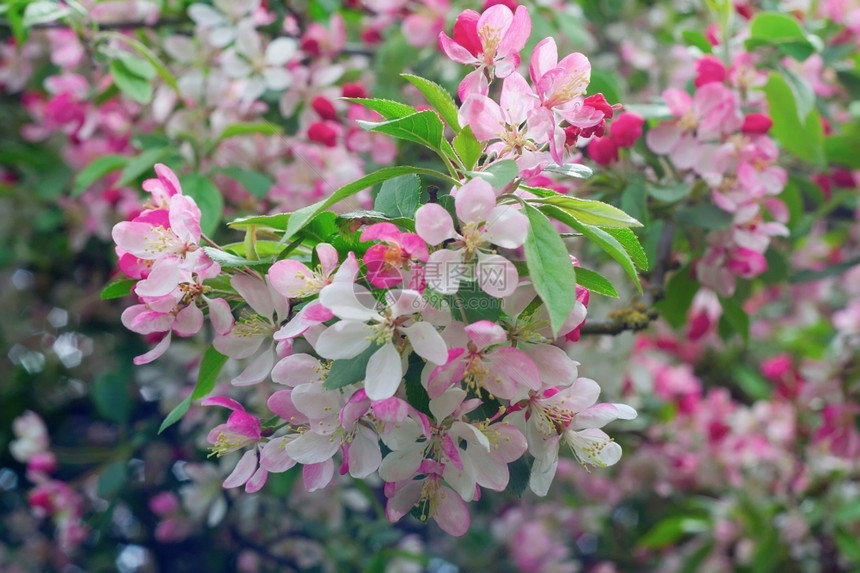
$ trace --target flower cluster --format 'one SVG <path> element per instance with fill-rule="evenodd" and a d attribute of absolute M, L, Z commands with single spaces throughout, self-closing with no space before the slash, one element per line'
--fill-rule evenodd
<path fill-rule="evenodd" d="M 765 254 L 773 236 L 787 236 L 788 209 L 777 196 L 783 191 L 787 178 L 786 170 L 775 164 L 779 153 L 775 141 L 768 135 L 772 122 L 763 107 L 767 104 L 749 88 L 763 84 L 762 74 L 754 68 L 754 56 L 745 52 L 737 55 L 729 69 L 714 55 L 705 56 L 696 61 L 695 92 L 691 97 L 687 92 L 674 88 L 664 91 L 663 97 L 674 118 L 649 130 L 646 136 L 647 145 L 655 153 L 668 156 L 674 166 L 701 179 L 711 191 L 713 203 L 733 217 L 730 227 L 710 232 L 707 238 L 708 248 L 696 266 L 698 281 L 725 297 L 734 294 L 736 277 L 751 279 L 768 270 Z"/>

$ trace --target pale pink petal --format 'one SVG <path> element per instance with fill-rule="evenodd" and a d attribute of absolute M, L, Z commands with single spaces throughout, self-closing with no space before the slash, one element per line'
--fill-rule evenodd
<path fill-rule="evenodd" d="M 459 537 L 463 535 L 468 531 L 470 524 L 470 515 L 466 504 L 461 497 L 445 487 L 441 487 L 437 494 L 439 502 L 434 517 L 434 519 L 443 531 L 455 537 Z"/>
<path fill-rule="evenodd" d="M 374 307 L 375 300 L 370 292 L 362 286 L 347 282 L 335 281 L 320 291 L 319 302 L 337 316 L 342 319 L 364 322 L 379 317 Z"/>
<path fill-rule="evenodd" d="M 241 374 L 232 379 L 231 383 L 235 386 L 247 386 L 257 384 L 263 381 L 270 374 L 274 360 L 274 355 L 271 349 L 266 349 L 258 356 L 254 358 Z"/>
<path fill-rule="evenodd" d="M 440 294 L 447 295 L 456 293 L 459 289 L 461 277 L 468 271 L 463 261 L 463 255 L 462 250 L 443 249 L 430 254 L 425 270 L 425 278 L 427 286 Z"/>
<path fill-rule="evenodd" d="M 447 57 L 455 62 L 462 64 L 479 64 L 478 60 L 465 48 L 446 35 L 443 31 L 438 36 L 440 48 Z"/>
<path fill-rule="evenodd" d="M 448 362 L 441 366 L 436 367 L 432 372 L 427 382 L 427 388 L 428 394 L 432 400 L 440 397 L 453 385 L 463 379 L 467 364 L 467 357 L 465 348 L 456 348 L 449 351 Z"/>
<path fill-rule="evenodd" d="M 508 341 L 507 334 L 501 326 L 488 320 L 481 320 L 466 326 L 465 330 L 471 341 L 474 343 L 477 350 L 481 351 L 492 345 L 501 344 Z"/>
<path fill-rule="evenodd" d="M 266 319 L 272 320 L 274 310 L 274 306 L 268 286 L 264 281 L 244 274 L 237 274 L 232 277 L 231 284 L 237 292 L 251 307 L 255 312 Z"/>
<path fill-rule="evenodd" d="M 265 54 L 265 60 L 268 65 L 273 66 L 284 66 L 293 56 L 297 50 L 297 41 L 292 38 L 280 37 L 275 39 L 267 46 Z"/>
<path fill-rule="evenodd" d="M 410 511 L 418 501 L 422 492 L 425 480 L 420 480 L 407 483 L 401 487 L 391 496 L 386 505 L 386 517 L 391 522 L 396 522 Z"/>
<path fill-rule="evenodd" d="M 451 216 L 441 205 L 433 203 L 428 203 L 420 207 L 415 214 L 415 229 L 418 235 L 430 245 L 437 245 L 448 239 L 454 238 L 456 234 Z"/>
<path fill-rule="evenodd" d="M 498 53 L 503 55 L 512 52 L 520 52 L 525 46 L 531 33 L 532 27 L 528 9 L 521 5 L 517 7 L 512 19 L 498 47 Z"/>
<path fill-rule="evenodd" d="M 204 321 L 204 316 L 202 310 L 193 303 L 177 313 L 176 318 L 172 326 L 173 330 L 178 336 L 185 337 L 193 336 L 202 328 Z"/>
<path fill-rule="evenodd" d="M 503 84 L 500 101 L 500 106 L 506 123 L 513 126 L 518 126 L 527 120 L 530 112 L 537 106 L 539 102 L 533 90 L 522 75 L 518 73 L 512 73 L 505 78 Z"/>
<path fill-rule="evenodd" d="M 496 204 L 496 196 L 490 184 L 481 178 L 471 180 L 458 190 L 455 199 L 455 208 L 458 219 L 465 223 L 477 223 L 486 221 Z"/>
<path fill-rule="evenodd" d="M 579 363 L 573 360 L 559 347 L 548 344 L 537 344 L 535 345 L 523 345 L 522 349 L 531 357 L 540 370 L 542 381 L 548 386 L 567 386 L 573 383 L 579 374 L 577 368 Z"/>
<path fill-rule="evenodd" d="M 516 290 L 519 280 L 519 276 L 516 267 L 508 260 L 500 255 L 488 255 L 480 251 L 478 254 L 477 277 L 478 284 L 483 291 L 491 296 L 498 298 L 505 298 Z"/>
<path fill-rule="evenodd" d="M 165 257 L 157 262 L 153 267 L 146 279 L 137 283 L 134 290 L 137 295 L 143 297 L 157 297 L 166 295 L 172 292 L 182 280 L 182 272 L 178 265 L 180 261 L 172 257 Z"/>
<path fill-rule="evenodd" d="M 353 440 L 349 444 L 348 456 L 349 471 L 350 475 L 357 478 L 365 478 L 377 470 L 381 464 L 382 458 L 380 450 L 378 438 L 372 430 L 362 427 L 356 434 Z"/>
<path fill-rule="evenodd" d="M 307 417 L 296 408 L 291 399 L 291 389 L 288 389 L 274 392 L 269 398 L 267 404 L 268 409 L 283 419 L 293 424 L 297 424 L 304 423 L 308 421 Z"/>
<path fill-rule="evenodd" d="M 420 356 L 430 362 L 436 364 L 443 364 L 447 361 L 448 353 L 447 347 L 441 336 L 430 323 L 421 321 L 406 327 L 400 327 L 399 331 L 405 334 L 408 338 L 415 352 Z"/>
<path fill-rule="evenodd" d="M 307 292 L 308 281 L 313 278 L 313 272 L 304 264 L 298 261 L 288 259 L 279 261 L 273 264 L 268 273 L 269 280 L 273 288 L 282 295 L 289 298 L 297 298 L 301 296 L 307 296 L 314 293 Z"/>
<path fill-rule="evenodd" d="M 204 296 L 204 299 L 207 303 L 209 310 L 209 319 L 217 335 L 225 335 L 231 331 L 234 324 L 234 320 L 229 303 L 225 299 L 219 298 L 213 299 L 209 299 Z"/>
<path fill-rule="evenodd" d="M 365 389 L 368 397 L 372 400 L 381 400 L 392 397 L 396 392 L 400 385 L 403 375 L 401 356 L 391 342 L 385 344 L 371 356 L 366 368 Z"/>
<path fill-rule="evenodd" d="M 494 208 L 487 219 L 486 237 L 489 242 L 504 248 L 517 248 L 523 245 L 527 236 L 529 228 L 529 222 L 527 216 L 512 206 L 506 205 Z"/>
<path fill-rule="evenodd" d="M 232 472 L 225 480 L 222 485 L 226 489 L 237 487 L 246 483 L 254 473 L 257 468 L 257 454 L 255 450 L 248 450 L 243 455 Z"/>
<path fill-rule="evenodd" d="M 260 458 L 260 467 L 272 473 L 281 473 L 295 466 L 297 462 L 288 455 L 284 449 L 285 441 L 282 437 L 281 439 L 275 439 L 270 441 L 262 448 Z"/>
<path fill-rule="evenodd" d="M 245 488 L 246 493 L 255 493 L 261 490 L 265 484 L 269 473 L 265 468 L 259 467 L 256 471 L 246 483 Z"/>
<path fill-rule="evenodd" d="M 148 352 L 133 359 L 133 363 L 138 366 L 152 362 L 166 352 L 166 351 L 170 344 L 171 338 L 171 334 L 168 332 L 158 344 Z"/>
<path fill-rule="evenodd" d="M 290 386 L 297 386 L 301 384 L 306 384 L 319 379 L 321 366 L 319 361 L 311 355 L 301 353 L 290 355 L 280 360 L 273 368 L 271 374 L 273 382 Z"/>
<path fill-rule="evenodd" d="M 418 447 L 407 447 L 409 448 L 394 451 L 386 455 L 379 468 L 379 476 L 384 480 L 390 482 L 402 481 L 410 478 L 414 476 L 424 458 L 424 452 L 422 448 Z"/>
<path fill-rule="evenodd" d="M 502 111 L 497 103 L 484 95 L 476 93 L 471 93 L 465 99 L 459 111 L 458 118 L 461 125 L 469 125 L 478 141 L 487 141 L 501 138 L 506 132 Z"/>
<path fill-rule="evenodd" d="M 306 490 L 310 492 L 325 488 L 332 480 L 334 473 L 334 465 L 333 460 L 329 459 L 325 461 L 317 464 L 304 465 L 303 469 L 303 480 Z"/>
<path fill-rule="evenodd" d="M 319 337 L 316 342 L 315 349 L 322 357 L 329 359 L 343 359 L 355 357 L 370 346 L 370 337 L 373 333 L 369 326 L 359 322 L 342 320 L 327 328 Z"/>
<path fill-rule="evenodd" d="M 541 387 L 540 373 L 533 361 L 521 350 L 511 347 L 499 347 L 484 357 L 484 361 L 490 370 L 488 377 L 483 380 L 484 387 L 496 396 L 505 399 L 510 399 L 522 388 L 537 390 Z"/>
<path fill-rule="evenodd" d="M 465 76 L 458 87 L 458 96 L 461 101 L 466 101 L 470 95 L 476 95 L 487 96 L 489 92 L 489 83 L 484 71 L 484 67 L 480 67 Z M 461 115 L 458 122 L 465 127 Z"/>
<path fill-rule="evenodd" d="M 259 349 L 263 342 L 263 337 L 238 336 L 232 333 L 222 336 L 218 336 L 213 339 L 213 346 L 222 354 L 234 359 L 242 359 L 247 358 L 255 354 Z"/>
<path fill-rule="evenodd" d="M 681 130 L 673 124 L 663 123 L 649 130 L 646 136 L 646 142 L 649 149 L 655 153 L 661 155 L 667 154 L 675 148 L 682 134 Z"/>
<path fill-rule="evenodd" d="M 306 432 L 285 446 L 285 452 L 291 457 L 301 464 L 315 464 L 329 460 L 336 453 L 342 443 L 332 436 L 328 435 L 317 434 L 313 432 Z"/>
<path fill-rule="evenodd" d="M 320 264 L 322 270 L 324 274 L 328 275 L 336 269 L 339 262 L 339 256 L 337 250 L 332 245 L 325 243 L 321 243 L 316 246 L 316 251 Z"/>
<path fill-rule="evenodd" d="M 543 75 L 550 70 L 557 67 L 558 62 L 557 47 L 555 41 L 552 37 L 547 37 L 539 42 L 532 51 L 529 68 L 530 76 L 533 84 L 538 84 Z"/>
<path fill-rule="evenodd" d="M 217 405 L 236 411 L 246 411 L 243 405 L 234 399 L 224 396 L 212 396 L 206 398 L 201 401 L 201 405 L 206 406 Z"/>

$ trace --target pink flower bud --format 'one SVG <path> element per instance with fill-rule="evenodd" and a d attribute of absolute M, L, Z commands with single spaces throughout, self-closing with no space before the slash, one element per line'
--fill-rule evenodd
<path fill-rule="evenodd" d="M 315 112 L 324 120 L 332 120 L 336 121 L 338 117 L 337 111 L 331 101 L 322 96 L 317 96 L 312 100 L 311 105 Z"/>
<path fill-rule="evenodd" d="M 620 147 L 632 147 L 637 139 L 642 136 L 644 122 L 644 118 L 637 114 L 630 112 L 626 112 L 619 115 L 611 124 L 609 130 L 610 138 Z"/>
<path fill-rule="evenodd" d="M 767 115 L 759 113 L 752 113 L 745 116 L 741 130 L 743 134 L 752 135 L 766 134 L 772 126 L 773 122 Z"/>
<path fill-rule="evenodd" d="M 792 368 L 792 361 L 790 356 L 786 354 L 779 354 L 763 361 L 761 365 L 760 370 L 763 376 L 774 382 L 779 381 L 782 377 L 791 372 Z"/>
<path fill-rule="evenodd" d="M 56 471 L 57 467 L 57 460 L 55 454 L 48 451 L 35 453 L 28 462 L 27 467 L 28 473 L 33 472 L 43 474 L 50 474 Z"/>
<path fill-rule="evenodd" d="M 335 147 L 337 144 L 337 131 L 330 125 L 324 122 L 315 122 L 309 126 L 307 136 L 309 140 L 319 143 L 328 147 Z"/>
<path fill-rule="evenodd" d="M 516 0 L 485 0 L 483 8 L 485 10 L 495 5 L 500 4 L 504 5 L 514 12 L 519 5 Z"/>
<path fill-rule="evenodd" d="M 601 165 L 606 166 L 618 161 L 618 146 L 612 139 L 608 137 L 593 139 L 588 146 L 588 153 L 592 160 Z"/>
<path fill-rule="evenodd" d="M 752 278 L 766 271 L 768 267 L 767 262 L 764 256 L 756 251 L 742 247 L 733 252 L 727 264 L 727 268 L 733 273 L 743 278 Z"/>
<path fill-rule="evenodd" d="M 173 492 L 165 491 L 157 494 L 151 498 L 148 503 L 149 509 L 155 514 L 162 517 L 176 512 L 179 508 L 179 501 L 177 497 Z"/>
<path fill-rule="evenodd" d="M 609 104 L 605 97 L 602 93 L 598 93 L 587 97 L 583 100 L 583 105 L 594 108 L 604 113 L 604 119 L 610 119 L 613 117 L 614 111 L 613 107 Z"/>
<path fill-rule="evenodd" d="M 343 97 L 354 98 L 368 98 L 369 95 L 364 86 L 360 83 L 356 82 L 357 83 L 346 83 L 342 85 L 342 93 Z"/>
<path fill-rule="evenodd" d="M 711 55 L 707 55 L 696 62 L 696 70 L 697 74 L 693 84 L 698 88 L 706 84 L 714 82 L 723 83 L 727 76 L 727 71 L 721 60 L 715 56 Z"/>

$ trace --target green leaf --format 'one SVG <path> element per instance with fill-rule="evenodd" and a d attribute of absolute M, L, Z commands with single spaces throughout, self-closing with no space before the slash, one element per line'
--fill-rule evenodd
<path fill-rule="evenodd" d="M 405 74 L 400 75 L 407 80 L 420 91 L 430 105 L 440 114 L 442 118 L 456 134 L 461 130 L 458 117 L 458 108 L 449 92 L 441 86 L 434 82 L 416 75 Z"/>
<path fill-rule="evenodd" d="M 361 105 L 378 113 L 386 120 L 399 119 L 417 113 L 417 110 L 413 107 L 396 101 L 374 98 L 343 98 L 344 100 Z"/>
<path fill-rule="evenodd" d="M 840 527 L 836 529 L 835 539 L 837 547 L 841 556 L 850 563 L 860 563 L 860 544 L 857 543 L 857 537 L 855 533 Z"/>
<path fill-rule="evenodd" d="M 644 221 L 647 226 L 649 214 L 647 207 L 648 195 L 644 176 L 637 174 L 633 174 L 628 180 L 626 185 L 621 194 L 620 208 L 626 213 L 638 220 Z"/>
<path fill-rule="evenodd" d="M 217 351 L 214 346 L 210 346 L 204 355 L 199 368 L 198 379 L 191 395 L 191 400 L 196 400 L 205 397 L 214 389 L 218 376 L 228 357 Z"/>
<path fill-rule="evenodd" d="M 755 15 L 750 24 L 750 37 L 746 40 L 745 45 L 748 50 L 752 50 L 759 46 L 766 45 L 776 46 L 783 53 L 800 61 L 806 60 L 816 49 L 806 36 L 799 22 L 793 17 L 786 14 L 774 12 L 760 12 Z"/>
<path fill-rule="evenodd" d="M 147 172 L 152 172 L 154 165 L 170 155 L 172 152 L 171 148 L 164 147 L 162 148 L 155 148 L 146 150 L 136 157 L 129 159 L 121 174 L 116 186 L 121 187 L 128 185 Z"/>
<path fill-rule="evenodd" d="M 856 134 L 831 136 L 824 139 L 824 150 L 829 164 L 838 164 L 853 169 L 860 169 L 860 141 L 860 134 Z"/>
<path fill-rule="evenodd" d="M 86 190 L 91 185 L 109 173 L 125 167 L 131 158 L 128 156 L 113 154 L 109 154 L 97 158 L 93 161 L 85 168 L 77 174 L 72 192 L 73 197 L 78 196 Z"/>
<path fill-rule="evenodd" d="M 280 126 L 269 122 L 252 122 L 248 123 L 235 123 L 230 125 L 224 129 L 217 139 L 218 142 L 234 137 L 247 135 L 258 134 L 270 136 L 282 134 L 283 130 Z"/>
<path fill-rule="evenodd" d="M 265 198 L 273 184 L 273 180 L 268 176 L 258 172 L 237 167 L 228 167 L 220 169 L 220 172 L 234 180 L 244 187 L 250 194 L 257 198 L 261 199 Z"/>
<path fill-rule="evenodd" d="M 839 506 L 833 513 L 832 517 L 835 523 L 839 524 L 848 525 L 855 523 L 860 522 L 860 499 L 854 499 Z"/>
<path fill-rule="evenodd" d="M 218 351 L 211 345 L 204 355 L 199 367 L 198 378 L 193 391 L 169 413 L 161 425 L 158 432 L 160 434 L 167 428 L 177 422 L 188 410 L 193 400 L 197 400 L 206 396 L 214 389 L 219 373 L 228 359 L 229 358 Z"/>
<path fill-rule="evenodd" d="M 192 400 L 191 396 L 189 395 L 173 408 L 165 418 L 158 430 L 158 434 L 160 434 L 169 427 L 176 423 L 183 417 L 190 407 Z"/>
<path fill-rule="evenodd" d="M 686 45 L 698 47 L 703 53 L 708 54 L 712 53 L 712 46 L 703 32 L 696 30 L 685 30 L 681 32 L 681 36 Z"/>
<path fill-rule="evenodd" d="M 97 492 L 100 497 L 110 497 L 117 493 L 121 490 L 127 479 L 127 460 L 119 460 L 111 463 L 102 470 L 99 476 L 97 487 Z"/>
<path fill-rule="evenodd" d="M 203 249 L 209 257 L 223 268 L 239 268 L 247 266 L 262 265 L 268 265 L 274 261 L 268 260 L 251 260 L 215 247 L 204 246 Z"/>
<path fill-rule="evenodd" d="M 721 325 L 724 322 L 731 330 L 740 334 L 744 341 L 749 341 L 749 331 L 750 321 L 749 316 L 738 301 L 732 298 L 719 297 L 723 312 L 720 321 Z"/>
<path fill-rule="evenodd" d="M 655 185 L 650 183 L 646 186 L 648 194 L 655 199 L 667 203 L 674 203 L 689 196 L 692 190 L 692 184 L 680 183 L 662 186 Z"/>
<path fill-rule="evenodd" d="M 519 175 L 520 171 L 518 167 L 514 161 L 508 159 L 494 162 L 485 169 L 481 171 L 470 171 L 466 173 L 471 177 L 483 179 L 496 189 L 501 189 L 505 187 Z"/>
<path fill-rule="evenodd" d="M 671 110 L 668 106 L 661 104 L 625 104 L 624 109 L 640 115 L 647 120 L 653 119 L 658 120 L 672 119 L 675 117 Z"/>
<path fill-rule="evenodd" d="M 126 377 L 119 373 L 106 373 L 96 378 L 93 384 L 92 393 L 93 402 L 100 415 L 107 419 L 122 425 L 128 422 L 131 412 L 132 406 Z"/>
<path fill-rule="evenodd" d="M 582 223 L 567 212 L 554 205 L 543 205 L 540 209 L 543 213 L 572 228 L 594 243 L 618 262 L 634 283 L 641 293 L 642 288 L 634 262 L 622 244 L 614 237 L 602 229 Z"/>
<path fill-rule="evenodd" d="M 715 205 L 707 203 L 684 207 L 676 212 L 675 220 L 682 225 L 697 227 L 709 230 L 722 229 L 726 229 L 730 227 L 733 220 L 733 216 Z"/>
<path fill-rule="evenodd" d="M 124 297 L 130 294 L 132 288 L 138 281 L 134 279 L 121 279 L 110 283 L 104 287 L 101 293 L 101 300 L 110 300 Z"/>
<path fill-rule="evenodd" d="M 152 67 L 163 81 L 175 91 L 179 94 L 179 88 L 176 79 L 156 54 L 151 51 L 148 47 L 139 41 L 127 35 L 116 32 L 101 32 L 101 34 L 124 43 L 130 47 L 146 60 Z"/>
<path fill-rule="evenodd" d="M 413 218 L 419 205 L 421 180 L 416 174 L 407 174 L 384 181 L 374 201 L 374 209 L 382 213 L 388 217 L 395 218 L 403 217 L 408 218 Z"/>
<path fill-rule="evenodd" d="M 580 267 L 576 267 L 576 274 L 577 284 L 595 293 L 611 297 L 618 298 L 618 295 L 612 283 L 606 278 L 595 271 Z"/>
<path fill-rule="evenodd" d="M 239 218 L 232 221 L 227 225 L 231 228 L 241 230 L 252 226 L 257 227 L 261 230 L 279 231 L 282 232 L 286 230 L 290 215 L 289 213 L 280 213 L 272 215 L 261 215 Z"/>
<path fill-rule="evenodd" d="M 122 60 L 112 60 L 109 66 L 114 82 L 121 92 L 140 104 L 147 104 L 151 101 L 153 94 L 153 88 L 151 82 L 128 69 Z"/>
<path fill-rule="evenodd" d="M 325 379 L 323 386 L 326 390 L 335 390 L 364 380 L 367 365 L 371 357 L 380 347 L 372 342 L 367 349 L 353 358 L 337 360 L 333 361 L 330 369 Z"/>
<path fill-rule="evenodd" d="M 745 364 L 738 364 L 732 372 L 731 376 L 743 392 L 753 400 L 766 400 L 770 398 L 772 385 L 754 370 Z"/>
<path fill-rule="evenodd" d="M 525 211 L 530 224 L 524 247 L 526 261 L 530 277 L 537 292 L 547 309 L 553 334 L 557 334 L 572 311 L 575 301 L 576 274 L 566 247 L 558 232 L 546 216 L 533 206 L 526 202 Z"/>
<path fill-rule="evenodd" d="M 453 146 L 463 163 L 466 170 L 473 170 L 483 152 L 483 146 L 475 137 L 470 126 L 466 125 L 453 139 Z"/>
<path fill-rule="evenodd" d="M 57 2 L 49 0 L 39 0 L 26 5 L 21 23 L 26 28 L 30 28 L 35 25 L 49 23 L 68 16 L 70 12 L 69 8 L 61 5 Z"/>
<path fill-rule="evenodd" d="M 609 103 L 617 103 L 621 101 L 621 90 L 619 78 L 617 73 L 598 68 L 592 67 L 591 74 L 591 79 L 588 86 L 588 94 L 591 95 L 598 93 L 603 93 Z"/>
<path fill-rule="evenodd" d="M 643 226 L 640 222 L 623 211 L 608 204 L 599 201 L 582 199 L 570 196 L 557 194 L 542 199 L 540 202 L 555 206 L 563 210 L 580 222 L 587 225 L 606 228 L 616 228 L 639 227 Z"/>
<path fill-rule="evenodd" d="M 773 123 L 771 134 L 785 149 L 797 157 L 820 167 L 826 164 L 823 146 L 823 132 L 818 112 L 813 108 L 801 122 L 799 118 L 799 107 L 791 88 L 784 78 L 776 72 L 771 72 L 769 80 L 765 87 L 765 92 Z"/>
<path fill-rule="evenodd" d="M 443 174 L 432 170 L 408 166 L 395 166 L 380 169 L 338 189 L 326 199 L 298 210 L 291 214 L 287 215 L 286 227 L 282 242 L 288 241 L 314 217 L 331 206 L 363 190 L 376 184 L 401 175 L 412 173 L 440 178 L 450 182 L 450 178 Z M 247 224 L 247 220 L 240 220 L 233 223 Z"/>
<path fill-rule="evenodd" d="M 779 69 L 782 77 L 785 81 L 793 96 L 797 112 L 797 120 L 803 123 L 815 106 L 815 94 L 812 87 L 806 79 L 789 68 L 781 66 Z"/>
<path fill-rule="evenodd" d="M 184 194 L 193 198 L 201 211 L 201 230 L 204 235 L 212 235 L 220 223 L 223 212 L 224 202 L 221 192 L 214 184 L 205 177 L 195 174 L 188 174 L 179 177 Z"/>
<path fill-rule="evenodd" d="M 130 73 L 146 80 L 151 80 L 155 78 L 157 74 L 155 67 L 150 64 L 147 60 L 139 58 L 127 52 L 120 52 L 117 56 L 117 58 Z"/>
<path fill-rule="evenodd" d="M 649 549 L 658 549 L 672 545 L 688 534 L 701 533 L 709 529 L 709 523 L 706 519 L 683 516 L 674 516 L 663 519 L 639 539 L 639 546 Z"/>
<path fill-rule="evenodd" d="M 799 270 L 789 277 L 789 283 L 796 284 L 815 281 L 839 275 L 856 266 L 860 265 L 860 257 L 856 257 L 846 261 L 826 267 L 820 270 Z"/>
<path fill-rule="evenodd" d="M 655 306 L 661 312 L 661 316 L 675 328 L 679 328 L 686 323 L 688 309 L 701 285 L 693 278 L 690 265 L 688 264 L 677 271 L 667 282 L 664 299 L 657 302 Z"/>
<path fill-rule="evenodd" d="M 380 122 L 371 122 L 360 120 L 356 122 L 364 129 L 389 135 L 396 138 L 421 144 L 439 153 L 442 153 L 442 142 L 444 131 L 444 126 L 437 113 L 431 110 L 424 110 L 401 118 Z"/>
<path fill-rule="evenodd" d="M 545 171 L 561 174 L 570 177 L 581 179 L 587 179 L 593 175 L 593 170 L 588 166 L 580 164 L 571 164 L 560 165 L 552 164 L 544 168 Z"/>
<path fill-rule="evenodd" d="M 453 312 L 465 314 L 466 322 L 473 323 L 482 320 L 487 320 L 493 322 L 497 321 L 501 313 L 501 300 L 486 293 L 478 287 L 476 282 L 462 284 L 456 295 L 444 296 Z"/>
<path fill-rule="evenodd" d="M 637 268 L 643 271 L 647 271 L 650 265 L 644 249 L 635 233 L 629 229 L 607 229 L 606 232 L 611 235 L 622 244 L 625 250 L 630 256 Z"/>
<path fill-rule="evenodd" d="M 531 465 L 526 456 L 522 456 L 508 465 L 509 475 L 509 480 L 507 490 L 517 498 L 521 498 L 528 486 L 531 472 Z"/>

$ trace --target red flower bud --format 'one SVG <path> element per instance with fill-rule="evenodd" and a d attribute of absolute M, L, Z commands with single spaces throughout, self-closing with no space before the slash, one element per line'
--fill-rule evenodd
<path fill-rule="evenodd" d="M 696 70 L 697 74 L 693 84 L 698 88 L 708 83 L 717 82 L 722 83 L 726 80 L 727 72 L 725 66 L 721 60 L 715 56 L 711 55 L 706 55 L 696 62 Z"/>
<path fill-rule="evenodd" d="M 617 118 L 613 120 L 609 128 L 609 133 L 614 142 L 620 147 L 632 147 L 637 139 L 641 137 L 643 132 L 644 118 L 637 114 L 630 112 L 625 112 L 620 114 Z"/>
<path fill-rule="evenodd" d="M 311 105 L 314 110 L 323 120 L 337 120 L 337 111 L 331 101 L 322 96 L 317 96 L 312 101 Z"/>
<path fill-rule="evenodd" d="M 612 107 L 607 101 L 605 97 L 601 92 L 594 95 L 586 97 L 583 102 L 583 105 L 597 109 L 603 113 L 605 119 L 609 119 L 613 117 L 614 111 Z"/>
<path fill-rule="evenodd" d="M 590 142 L 587 148 L 589 157 L 600 165 L 609 165 L 618 160 L 618 146 L 612 139 L 608 137 L 594 139 Z"/>
<path fill-rule="evenodd" d="M 751 113 L 744 118 L 744 122 L 741 129 L 742 133 L 749 135 L 753 135 L 766 134 L 773 124 L 772 120 L 766 115 L 759 113 Z"/>
<path fill-rule="evenodd" d="M 309 126 L 307 136 L 309 140 L 319 143 L 328 147 L 334 147 L 337 143 L 337 131 L 331 126 L 324 122 L 315 122 Z"/>
<path fill-rule="evenodd" d="M 346 83 L 342 85 L 342 93 L 343 97 L 356 98 L 368 98 L 369 94 L 361 83 L 355 82 L 357 83 Z"/>

